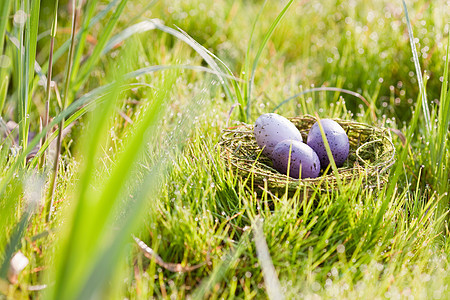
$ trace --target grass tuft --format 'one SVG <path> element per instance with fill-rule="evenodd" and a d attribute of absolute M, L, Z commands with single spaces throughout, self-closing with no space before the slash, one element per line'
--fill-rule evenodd
<path fill-rule="evenodd" d="M 449 146 L 450 99 L 448 91 L 449 39 L 445 0 L 393 3 L 389 1 L 267 1 L 152 1 L 146 4 L 134 0 L 49 2 L 33 0 L 3 0 L 0 5 L 0 168 L 0 298 L 88 299 L 93 298 L 120 299 L 187 298 L 197 299 L 332 298 L 449 298 L 450 245 L 448 224 L 450 151 Z M 348 128 L 354 151 L 344 168 L 335 168 L 315 181 L 291 181 L 289 186 L 267 163 L 264 168 L 249 125 L 241 124 L 273 110 L 298 122 L 304 134 L 317 118 L 336 118 Z M 30 263 L 14 278 L 8 277 L 9 261 L 19 250 Z M 44 158 L 53 158 L 60 152 L 53 178 Z M 43 200 L 54 188 L 53 203 Z M 232 148 L 223 142 L 224 134 L 234 143 Z M 272 187 L 274 177 L 280 179 L 277 191 Z M 358 148 L 366 137 L 372 140 Z M 73 16 L 66 5 L 74 5 Z"/>

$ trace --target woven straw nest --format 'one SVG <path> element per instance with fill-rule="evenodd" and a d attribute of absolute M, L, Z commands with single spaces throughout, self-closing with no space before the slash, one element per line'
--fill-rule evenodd
<path fill-rule="evenodd" d="M 286 186 L 290 193 L 294 192 L 299 188 L 310 190 L 329 191 L 337 188 L 337 177 L 330 171 L 326 174 L 321 173 L 318 178 L 294 179 L 280 173 L 273 169 L 271 159 L 261 154 L 261 150 L 258 146 L 254 137 L 253 125 L 243 123 L 239 126 L 224 130 L 220 143 L 220 156 L 235 173 L 244 179 L 249 179 L 245 181 L 261 192 L 266 189 L 273 193 L 286 191 Z M 395 157 L 395 148 L 390 138 L 390 130 L 348 120 L 334 119 L 347 133 L 350 145 L 350 153 L 343 167 L 338 168 L 339 178 L 342 182 L 348 182 L 352 180 L 361 180 L 363 187 L 370 188 L 380 187 L 386 182 L 389 168 L 393 164 Z M 294 123 L 301 133 L 305 142 L 310 128 L 317 121 L 314 117 L 306 115 L 301 117 L 288 118 Z"/>

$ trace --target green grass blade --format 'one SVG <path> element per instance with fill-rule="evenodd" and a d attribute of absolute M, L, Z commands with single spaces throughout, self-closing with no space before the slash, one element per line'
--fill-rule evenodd
<path fill-rule="evenodd" d="M 55 41 L 57 31 L 58 9 L 59 2 L 60 1 L 56 0 L 54 9 L 53 16 L 50 40 L 50 46 L 48 63 L 47 80 L 46 82 L 45 109 L 42 127 L 46 127 L 48 125 L 50 116 L 50 107 L 51 93 L 51 89 L 53 62 L 54 43 Z M 40 161 L 39 167 L 41 170 L 45 163 L 45 155 L 39 157 Z M 45 135 L 41 141 L 41 148 L 45 142 L 47 135 Z"/>
<path fill-rule="evenodd" d="M 9 77 L 8 75 L 4 75 L 3 79 L 0 85 L 0 116 L 4 106 L 6 100 L 8 89 L 9 81 Z M 0 74 L 1 75 L 3 75 L 1 71 Z"/>
<path fill-rule="evenodd" d="M 63 136 L 62 136 L 64 125 L 65 119 L 62 119 L 58 126 L 60 129 L 58 133 L 58 137 L 56 143 L 56 153 L 54 157 L 53 168 L 50 176 L 50 180 L 45 206 L 45 211 L 46 217 L 49 223 L 51 220 L 51 215 L 53 211 L 54 194 L 56 187 L 56 181 L 59 168 L 60 159 L 62 143 Z M 65 77 L 64 99 L 64 103 L 62 109 L 66 109 L 71 101 L 70 97 L 71 77 L 72 72 L 74 51 L 76 40 L 75 38 L 77 25 L 78 16 L 80 9 L 75 7 L 76 1 L 74 1 L 73 4 L 72 25 L 71 32 L 71 42 L 69 51 L 68 56 L 68 60 L 66 72 Z"/>
<path fill-rule="evenodd" d="M 78 71 L 85 46 L 89 28 L 89 25 L 93 16 L 98 0 L 92 0 L 87 2 L 82 15 L 83 17 L 83 21 L 80 29 L 79 30 L 81 34 L 78 38 L 78 42 L 75 49 L 74 60 L 74 66 L 72 71 L 71 78 L 77 78 Z"/>
<path fill-rule="evenodd" d="M 26 18 L 25 24 L 20 25 L 20 39 L 19 55 L 22 59 L 19 63 L 19 100 L 18 104 L 19 120 L 19 127 L 20 143 L 23 149 L 27 147 L 30 122 L 31 92 L 31 88 L 30 83 L 34 75 L 38 28 L 40 4 L 40 0 L 33 0 L 31 3 L 28 1 L 22 1 L 22 8 L 24 11 Z"/>
<path fill-rule="evenodd" d="M 331 168 L 333 172 L 340 191 L 344 190 L 343 189 L 343 184 L 339 173 L 333 157 L 332 152 L 322 125 L 320 121 L 320 119 L 317 113 L 315 115 L 321 134 L 324 144 L 331 167 Z"/>
<path fill-rule="evenodd" d="M 34 72 L 33 72 L 35 65 L 36 54 L 37 44 L 37 39 L 39 26 L 40 0 L 31 0 L 30 16 L 29 20 L 31 21 L 26 25 L 29 26 L 27 47 L 29 47 L 28 67 L 30 78 L 29 77 L 30 83 L 34 76 Z M 29 114 L 29 107 L 27 112 Z"/>
<path fill-rule="evenodd" d="M 18 201 L 23 191 L 21 182 L 19 177 L 11 181 L 7 188 L 7 190 L 0 198 L 0 226 L 3 230 L 0 233 L 0 260 L 4 259 L 5 253 L 5 247 L 8 243 L 8 234 L 9 232 L 16 220 L 15 212 L 17 211 Z M 0 153 L 0 163 L 1 161 L 0 169 L 5 169 L 10 166 L 7 161 L 8 157 L 9 148 L 11 144 L 8 139 L 2 143 Z"/>
<path fill-rule="evenodd" d="M 444 155 L 445 149 L 447 142 L 448 129 L 450 124 L 450 99 L 448 91 L 449 71 L 448 72 L 449 66 L 450 42 L 450 35 L 449 33 L 447 47 L 446 58 L 444 66 L 443 83 L 442 83 L 440 99 L 438 119 L 437 140 L 436 146 L 438 150 L 436 166 L 441 166 L 442 159 Z"/>
<path fill-rule="evenodd" d="M 27 55 L 25 54 L 26 48 L 24 45 L 25 24 L 20 22 L 18 34 L 19 32 L 19 44 L 17 56 L 17 76 L 18 96 L 17 109 L 18 113 L 19 135 L 19 142 L 23 149 L 27 148 L 28 127 L 27 123 L 28 123 L 26 114 L 28 103 L 28 79 L 27 68 L 28 64 L 26 59 Z M 22 10 L 24 11 L 26 16 L 28 16 L 28 6 L 24 6 L 27 2 L 22 1 L 21 6 Z M 27 17 L 27 22 L 29 22 Z"/>
<path fill-rule="evenodd" d="M 250 34 L 245 57 L 244 66 L 245 73 L 243 76 L 244 81 L 243 86 L 244 95 L 241 99 L 239 110 L 240 108 L 240 121 L 244 122 L 248 121 L 248 116 L 246 112 L 247 107 L 250 96 L 249 94 L 250 90 L 251 62 L 251 57 L 250 59 L 252 45 L 253 41 L 254 32 L 257 24 L 265 6 L 266 6 L 267 0 L 265 0 L 261 7 L 256 15 Z"/>
<path fill-rule="evenodd" d="M 96 15 L 89 23 L 87 30 L 91 29 L 94 26 L 101 22 L 103 18 L 105 18 L 110 11 L 114 8 L 119 0 L 114 0 L 110 2 L 109 2 L 107 6 Z M 70 39 L 66 41 L 54 52 L 53 59 L 54 63 L 55 63 L 69 50 L 70 46 Z M 80 30 L 77 32 L 76 39 L 79 40 L 84 31 Z M 42 67 L 44 71 L 45 73 L 48 68 L 48 62 L 46 62 Z"/>
<path fill-rule="evenodd" d="M 96 117 L 91 120 L 91 128 L 85 142 L 86 147 L 84 149 L 86 156 L 78 185 L 76 197 L 73 201 L 75 208 L 73 215 L 72 223 L 67 229 L 67 241 L 61 249 L 58 259 L 60 259 L 55 275 L 56 283 L 51 295 L 51 299 L 66 299 L 75 298 L 78 292 L 77 290 L 80 286 L 80 281 L 82 281 L 83 271 L 86 266 L 86 261 L 99 241 L 95 241 L 87 237 L 88 233 L 84 231 L 85 226 L 93 226 L 92 222 L 83 224 L 83 220 L 88 220 L 89 212 L 99 208 L 93 203 L 89 204 L 86 200 L 90 199 L 89 194 L 90 184 L 94 175 L 96 160 L 100 151 L 102 143 L 107 137 L 104 133 L 108 125 L 108 121 L 115 106 L 115 99 L 118 93 L 112 93 L 107 101 L 96 109 L 104 111 Z M 77 253 L 79 246 L 86 246 L 83 253 Z M 91 228 L 94 233 L 98 232 L 98 229 Z M 113 87 L 113 91 L 118 88 L 117 84 Z M 84 243 L 87 241 L 90 243 L 88 246 Z M 80 236 L 84 234 L 84 238 Z"/>
<path fill-rule="evenodd" d="M 380 222 L 386 209 L 391 201 L 398 182 L 400 176 L 403 172 L 404 165 L 406 162 L 407 155 L 412 141 L 413 136 L 418 124 L 422 102 L 418 96 L 418 100 L 413 114 L 412 120 L 408 128 L 405 143 L 401 146 L 403 147 L 399 157 L 395 164 L 395 168 L 391 174 L 388 182 L 388 186 L 384 195 L 383 199 L 383 203 L 379 211 L 377 221 L 377 225 Z"/>
<path fill-rule="evenodd" d="M 282 290 L 280 282 L 271 258 L 266 239 L 264 234 L 263 225 L 263 220 L 260 218 L 258 218 L 253 225 L 254 239 L 258 260 L 262 270 L 265 284 L 268 296 L 269 299 L 274 300 L 281 300 L 285 298 Z"/>
<path fill-rule="evenodd" d="M 292 4 L 294 0 L 290 0 L 284 7 L 272 24 L 269 29 L 264 38 L 260 46 L 253 62 L 251 73 L 250 81 L 248 87 L 248 96 L 246 110 L 246 115 L 248 121 L 250 119 L 251 111 L 251 91 L 254 80 L 257 65 L 262 54 L 262 53 L 266 46 L 275 29 L 281 21 L 289 8 Z"/>
<path fill-rule="evenodd" d="M 21 240 L 25 232 L 27 226 L 30 219 L 31 213 L 29 210 L 26 210 L 15 227 L 10 239 L 6 247 L 0 269 L 0 278 L 6 278 L 9 267 L 10 261 L 16 251 L 20 249 Z"/>
<path fill-rule="evenodd" d="M 91 132 L 85 145 L 85 155 L 86 159 L 74 201 L 75 209 L 67 240 L 60 256 L 61 260 L 55 276 L 57 282 L 53 298 L 58 299 L 66 299 L 76 295 L 81 282 L 86 281 L 85 272 L 94 261 L 96 253 L 101 250 L 105 238 L 107 225 L 111 218 L 125 183 L 131 174 L 136 161 L 142 153 L 146 134 L 149 128 L 154 128 L 155 123 L 161 116 L 162 111 L 166 108 L 167 94 L 176 78 L 166 78 L 163 90 L 151 104 L 134 129 L 133 134 L 127 142 L 123 151 L 98 192 L 91 189 L 92 179 L 96 169 L 95 165 L 101 150 L 102 141 L 106 135 L 108 122 L 115 102 L 111 98 L 106 107 L 99 107 L 103 111 L 101 116 L 92 120 Z M 113 93 L 113 97 L 117 97 L 119 93 Z"/>
<path fill-rule="evenodd" d="M 152 23 L 158 29 L 171 35 L 187 44 L 203 58 L 209 66 L 212 69 L 219 74 L 223 73 L 221 68 L 219 67 L 214 58 L 214 55 L 204 47 L 201 45 L 186 33 L 179 28 L 178 27 L 179 31 L 163 25 L 160 20 L 154 19 L 145 21 Z M 227 78 L 219 75 L 220 83 L 224 89 L 225 93 L 229 99 L 233 99 L 231 94 L 231 90 L 227 83 Z M 238 96 L 240 95 L 239 90 L 235 81 L 232 81 Z M 232 72 L 230 70 L 228 75 L 233 76 Z M 227 67 L 225 71 L 229 70 Z"/>
<path fill-rule="evenodd" d="M 9 15 L 12 2 L 12 0 L 3 0 L 0 5 L 0 55 L 4 54 L 3 53 L 4 42 L 5 40 L 6 26 L 9 19 Z"/>
<path fill-rule="evenodd" d="M 142 21 L 142 22 L 135 24 L 132 25 L 123 30 L 119 33 L 111 38 L 107 43 L 102 51 L 101 55 L 104 55 L 110 51 L 117 45 L 133 35 L 145 32 L 156 29 L 156 27 L 154 23 L 146 21 Z"/>
<path fill-rule="evenodd" d="M 186 43 L 200 55 L 201 55 L 203 59 L 207 62 L 210 67 L 217 72 L 222 73 L 222 70 L 216 62 L 215 60 L 216 56 L 207 49 L 201 45 L 194 39 L 185 32 L 179 28 L 178 29 L 180 32 L 177 33 L 176 31 L 172 30 L 168 27 L 158 27 L 158 29 L 162 30 L 168 33 L 173 35 Z M 229 87 L 228 81 L 226 77 L 219 76 L 219 81 L 223 88 L 226 95 L 229 99 L 233 99 L 230 86 Z M 235 89 L 236 95 L 239 100 L 240 92 L 235 81 L 232 81 L 232 84 Z M 225 67 L 225 71 L 229 71 L 230 76 L 234 76 L 231 71 L 230 72 L 228 67 Z M 226 65 L 222 61 L 218 60 L 222 65 Z"/>
<path fill-rule="evenodd" d="M 310 93 L 322 91 L 333 92 L 345 93 L 346 94 L 351 95 L 359 99 L 369 107 L 370 107 L 370 103 L 360 94 L 352 91 L 340 88 L 332 87 L 321 87 L 317 88 L 314 88 L 303 91 L 292 96 L 280 102 L 272 111 L 273 112 L 277 111 L 280 107 L 294 99 L 299 97 L 305 94 Z"/>
<path fill-rule="evenodd" d="M 94 49 L 93 53 L 89 57 L 85 64 L 81 67 L 81 74 L 77 80 L 76 84 L 74 85 L 74 89 L 77 90 L 84 84 L 90 75 L 91 71 L 101 58 L 102 52 L 110 37 L 114 28 L 117 23 L 122 12 L 127 4 L 128 0 L 121 0 L 118 6 L 114 11 L 113 15 L 103 30 Z"/>
<path fill-rule="evenodd" d="M 120 229 L 112 236 L 107 248 L 102 251 L 91 270 L 89 270 L 81 287 L 78 299 L 90 299 L 94 293 L 104 288 L 107 281 L 112 277 L 117 266 L 121 260 L 120 257 L 123 253 L 127 243 L 130 238 L 130 234 L 138 225 L 145 216 L 146 202 L 148 199 L 148 195 L 158 195 L 157 189 L 161 173 L 165 171 L 159 166 L 155 166 L 142 183 L 138 189 L 137 193 L 134 197 L 134 201 L 123 208 L 125 219 L 121 223 Z"/>
<path fill-rule="evenodd" d="M 405 1 L 403 0 L 402 1 L 406 19 L 410 42 L 415 67 L 419 86 L 422 104 L 423 114 L 424 112 L 425 123 L 428 134 L 430 134 L 432 129 L 432 125 L 430 115 L 424 83 L 419 60 L 416 48 L 410 19 L 409 18 L 408 12 Z"/>

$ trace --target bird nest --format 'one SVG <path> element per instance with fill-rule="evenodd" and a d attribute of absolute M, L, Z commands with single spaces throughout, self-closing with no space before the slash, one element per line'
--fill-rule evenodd
<path fill-rule="evenodd" d="M 395 148 L 391 140 L 389 130 L 352 121 L 337 119 L 333 119 L 339 123 L 348 135 L 350 146 L 349 156 L 342 167 L 338 168 L 338 176 L 329 170 L 325 174 L 323 169 L 317 178 L 295 179 L 280 173 L 274 169 L 271 159 L 263 155 L 255 140 L 253 129 L 253 125 L 243 123 L 238 126 L 224 130 L 220 142 L 220 155 L 230 169 L 245 180 L 246 184 L 260 191 L 266 190 L 273 193 L 283 192 L 287 190 L 291 193 L 299 189 L 328 191 L 336 189 L 339 181 L 346 183 L 353 181 L 360 182 L 364 188 L 373 188 L 380 187 L 387 181 L 388 171 L 394 162 L 395 154 Z M 309 131 L 309 130 L 316 121 L 314 117 L 306 115 L 301 117 L 288 118 L 300 131 L 305 142 Z"/>

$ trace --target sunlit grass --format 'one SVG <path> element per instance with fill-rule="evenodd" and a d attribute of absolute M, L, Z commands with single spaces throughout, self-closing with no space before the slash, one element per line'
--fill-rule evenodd
<path fill-rule="evenodd" d="M 57 299 L 122 298 L 137 299 L 162 298 L 264 298 L 274 294 L 267 284 L 267 265 L 273 264 L 284 298 L 368 298 L 383 297 L 448 298 L 450 244 L 448 222 L 450 151 L 449 139 L 450 101 L 448 90 L 449 17 L 445 0 L 406 2 L 410 18 L 406 18 L 402 4 L 385 1 L 289 1 L 281 3 L 270 1 L 157 1 L 144 4 L 134 0 L 90 1 L 82 6 L 75 5 L 78 30 L 73 41 L 73 55 L 69 55 L 71 18 L 64 3 L 60 3 L 53 55 L 49 58 L 54 5 L 34 0 L 10 0 L 0 4 L 0 127 L 2 134 L 0 157 L 0 229 L 0 299 L 25 297 Z M 309 114 L 322 118 L 338 117 L 390 128 L 397 155 L 387 185 L 367 189 L 360 180 L 342 183 L 337 191 L 298 191 L 293 195 L 273 194 L 251 184 L 251 178 L 241 178 L 220 158 L 218 146 L 222 130 L 243 120 L 252 123 L 260 114 L 274 110 L 286 116 Z M 8 273 L 10 259 L 19 249 L 31 262 L 15 279 Z M 71 129 L 64 134 L 56 173 L 51 173 L 59 125 Z M 160 259 L 150 259 L 134 241 L 133 235 L 148 245 Z M 271 262 L 261 261 L 261 247 L 266 242 Z M 34 157 L 27 156 L 45 135 L 47 140 Z M 41 127 L 49 94 L 49 125 Z M 56 174 L 53 205 L 49 198 L 52 174 Z M 53 69 L 51 90 L 45 82 L 50 63 Z M 20 127 L 9 133 L 6 123 L 11 120 Z M 411 50 L 408 27 L 415 33 Z M 175 273 L 165 263 L 182 269 Z M 422 81 L 417 66 L 425 70 Z M 49 206 L 55 209 L 48 221 Z"/>

